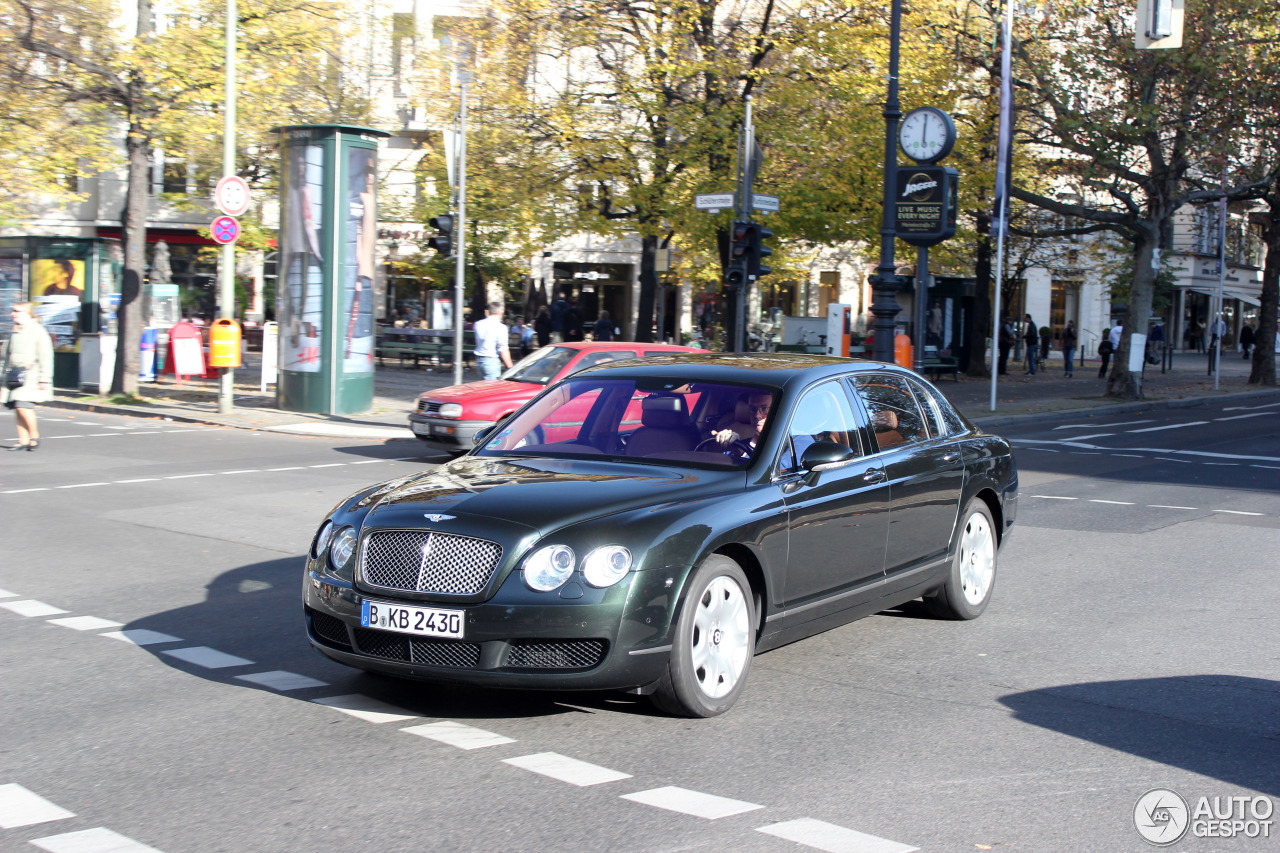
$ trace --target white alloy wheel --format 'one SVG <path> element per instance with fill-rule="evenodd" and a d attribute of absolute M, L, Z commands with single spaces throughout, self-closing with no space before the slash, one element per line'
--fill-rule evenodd
<path fill-rule="evenodd" d="M 732 691 L 742 675 L 751 654 L 751 632 L 747 599 L 744 591 L 732 577 L 721 575 L 712 581 L 697 602 L 692 628 L 693 634 L 690 642 L 694 677 L 700 690 L 709 698 L 718 699 Z"/>
<path fill-rule="evenodd" d="M 985 514 L 976 512 L 969 516 L 960 541 L 959 565 L 961 586 L 966 601 L 971 605 L 977 606 L 987 597 L 995 572 L 995 546 L 993 532 Z"/>

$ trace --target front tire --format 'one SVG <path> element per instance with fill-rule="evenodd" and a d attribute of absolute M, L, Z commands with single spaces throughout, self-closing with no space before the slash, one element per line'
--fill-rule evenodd
<path fill-rule="evenodd" d="M 975 497 L 967 505 L 956 533 L 956 546 L 947 580 L 940 589 L 924 597 L 924 602 L 931 613 L 940 618 L 959 620 L 975 619 L 984 611 L 990 599 L 996 579 L 997 557 L 996 529 L 990 509 L 981 498 Z"/>
<path fill-rule="evenodd" d="M 694 573 L 690 580 L 676 628 L 667 670 L 650 698 L 659 709 L 673 715 L 704 718 L 724 713 L 733 705 L 745 685 L 755 648 L 755 612 L 751 587 L 743 571 L 732 559 L 713 554 Z"/>

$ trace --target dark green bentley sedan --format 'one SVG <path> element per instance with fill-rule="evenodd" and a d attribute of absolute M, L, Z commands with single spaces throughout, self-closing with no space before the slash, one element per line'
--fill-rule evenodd
<path fill-rule="evenodd" d="M 647 695 L 665 712 L 704 717 L 726 712 L 743 690 L 755 654 L 917 598 L 942 618 L 971 619 L 984 612 L 994 588 L 998 551 L 1016 516 L 1018 474 L 1008 442 L 974 428 L 927 381 L 894 365 L 816 356 L 730 354 L 658 356 L 589 369 L 553 385 L 506 420 L 478 436 L 474 451 L 435 470 L 371 486 L 339 504 L 321 524 L 307 558 L 303 605 L 310 642 L 325 655 L 353 667 L 407 678 L 528 689 L 627 689 Z"/>

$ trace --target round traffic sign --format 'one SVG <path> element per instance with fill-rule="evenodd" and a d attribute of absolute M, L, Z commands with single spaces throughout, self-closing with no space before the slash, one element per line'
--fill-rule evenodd
<path fill-rule="evenodd" d="M 215 187 L 214 196 L 215 203 L 221 212 L 230 216 L 239 216 L 246 212 L 250 203 L 250 192 L 247 183 L 241 178 L 237 176 L 229 176 L 221 179 Z"/>
<path fill-rule="evenodd" d="M 235 243 L 240 235 L 240 228 L 238 220 L 230 216 L 221 216 L 214 219 L 211 225 L 212 239 L 219 244 Z"/>

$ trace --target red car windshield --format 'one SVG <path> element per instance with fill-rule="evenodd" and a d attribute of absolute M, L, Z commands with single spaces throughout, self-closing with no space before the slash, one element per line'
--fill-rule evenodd
<path fill-rule="evenodd" d="M 549 384 L 574 357 L 578 351 L 572 348 L 553 346 L 549 346 L 538 349 L 519 361 L 500 377 L 505 380 L 545 385 Z"/>

